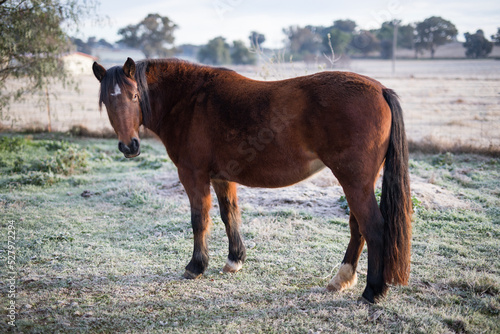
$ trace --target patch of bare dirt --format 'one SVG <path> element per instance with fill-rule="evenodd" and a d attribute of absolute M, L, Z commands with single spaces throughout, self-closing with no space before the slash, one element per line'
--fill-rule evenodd
<path fill-rule="evenodd" d="M 265 213 L 285 211 L 309 214 L 313 216 L 347 218 L 346 212 L 341 206 L 340 197 L 344 194 L 342 188 L 329 169 L 325 169 L 308 179 L 291 186 L 277 189 L 253 188 L 240 185 L 238 189 L 239 204 L 243 211 Z M 415 176 L 411 176 L 412 195 L 416 197 L 425 209 L 441 209 L 450 208 L 471 209 L 470 204 L 459 198 L 449 190 L 434 184 L 423 178 Z M 171 171 L 166 174 L 159 175 L 156 179 L 163 184 L 158 190 L 160 194 L 180 205 L 188 207 L 188 199 L 183 187 L 178 178 L 176 171 Z M 212 191 L 213 203 L 214 208 L 218 209 L 216 194 Z"/>

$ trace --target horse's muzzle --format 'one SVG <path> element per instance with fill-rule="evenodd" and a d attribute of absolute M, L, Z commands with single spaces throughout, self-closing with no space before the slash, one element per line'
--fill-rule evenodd
<path fill-rule="evenodd" d="M 123 153 L 126 158 L 132 158 L 138 156 L 140 153 L 140 144 L 138 139 L 136 138 L 132 138 L 131 142 L 127 145 L 125 144 L 121 141 L 119 141 L 118 146 L 119 151 Z"/>

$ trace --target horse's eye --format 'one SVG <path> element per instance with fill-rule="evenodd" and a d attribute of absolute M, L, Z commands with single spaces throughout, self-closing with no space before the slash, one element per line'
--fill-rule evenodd
<path fill-rule="evenodd" d="M 133 101 L 137 101 L 138 97 L 138 94 L 134 94 L 132 101 L 133 99 Z"/>

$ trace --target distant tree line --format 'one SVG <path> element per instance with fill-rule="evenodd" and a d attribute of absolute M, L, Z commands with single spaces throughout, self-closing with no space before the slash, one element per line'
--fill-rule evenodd
<path fill-rule="evenodd" d="M 453 23 L 439 16 L 432 16 L 420 22 L 402 25 L 398 20 L 383 22 L 379 28 L 369 30 L 359 29 L 355 21 L 347 19 L 334 21 L 331 26 L 292 26 L 283 29 L 286 39 L 286 49 L 290 58 L 301 61 L 315 61 L 324 56 L 332 59 L 341 55 L 351 57 L 379 57 L 387 60 L 393 56 L 394 36 L 398 48 L 413 50 L 416 58 L 428 51 L 433 59 L 437 48 L 447 43 L 455 41 L 458 33 L 457 29 Z M 149 14 L 146 18 L 137 24 L 121 28 L 118 32 L 122 37 L 119 43 L 131 47 L 141 49 L 147 58 L 154 57 L 162 57 L 174 55 L 182 50 L 174 48 L 174 31 L 178 26 L 168 19 L 157 14 Z M 200 62 L 216 65 L 223 64 L 254 64 L 257 59 L 256 51 L 260 51 L 265 40 L 265 36 L 258 32 L 252 31 L 249 37 L 249 43 L 240 40 L 230 43 L 222 36 L 215 37 L 199 48 L 196 57 Z M 466 32 L 464 36 L 466 40 L 463 44 L 466 56 L 472 58 L 485 58 L 491 53 L 494 43 L 499 43 L 500 33 L 500 27 L 498 33 L 490 37 L 493 42 L 487 40 L 482 30 L 478 30 L 473 34 Z M 91 46 L 95 41 L 90 40 L 81 46 L 82 51 Z M 192 46 L 185 46 L 191 50 Z"/>
<path fill-rule="evenodd" d="M 236 41 L 230 46 L 223 37 L 219 36 L 209 41 L 207 45 L 201 47 L 198 53 L 197 58 L 200 62 L 214 65 L 229 64 L 256 64 L 257 58 L 255 51 L 257 47 L 265 41 L 264 35 L 253 31 L 249 37 L 250 43 L 250 47 L 240 40 Z"/>
<path fill-rule="evenodd" d="M 77 51 L 88 54 L 91 54 L 93 49 L 98 47 L 113 48 L 113 44 L 112 44 L 108 42 L 104 39 L 97 40 L 97 38 L 95 37 L 89 37 L 86 42 L 81 39 L 77 38 L 72 37 L 74 38 L 70 38 L 71 43 L 75 46 Z"/>
<path fill-rule="evenodd" d="M 287 48 L 294 59 L 307 61 L 316 60 L 322 55 L 332 53 L 336 55 L 359 56 L 366 57 L 377 52 L 382 59 L 390 59 L 393 55 L 393 43 L 395 28 L 397 32 L 396 40 L 398 48 L 414 50 L 416 59 L 425 51 L 429 51 L 433 59 L 438 47 L 450 42 L 455 41 L 458 31 L 453 23 L 438 16 L 432 16 L 420 22 L 402 25 L 400 21 L 390 21 L 382 23 L 381 28 L 369 30 L 357 29 L 357 24 L 351 20 L 335 20 L 332 26 L 327 27 L 321 26 L 307 26 L 303 27 L 293 26 L 283 29 L 284 34 L 288 37 Z M 465 49 L 465 55 L 470 58 L 485 58 L 491 53 L 494 43 L 500 46 L 500 27 L 497 34 L 491 36 L 493 43 L 486 39 L 482 29 L 473 34 L 468 32 L 464 34 L 466 41 L 463 45 Z"/>
<path fill-rule="evenodd" d="M 401 21 L 390 21 L 382 23 L 381 28 L 369 30 L 357 29 L 357 24 L 351 20 L 335 20 L 332 26 L 327 27 L 319 26 L 308 26 L 304 27 L 292 26 L 282 30 L 288 38 L 288 47 L 292 56 L 296 59 L 303 60 L 309 60 L 316 59 L 320 55 L 331 52 L 338 55 L 359 56 L 367 56 L 375 52 L 379 52 L 380 57 L 386 59 L 392 57 L 394 32 L 397 25 L 397 47 L 415 50 L 415 58 L 425 50 L 429 50 L 433 58 L 437 47 L 454 40 L 458 32 L 456 28 L 451 22 L 439 17 L 431 17 L 423 21 L 413 24 L 401 25 Z"/>

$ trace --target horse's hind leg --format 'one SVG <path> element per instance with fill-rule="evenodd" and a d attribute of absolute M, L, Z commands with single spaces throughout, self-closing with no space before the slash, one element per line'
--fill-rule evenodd
<path fill-rule="evenodd" d="M 237 200 L 236 184 L 237 183 L 217 180 L 212 180 L 212 184 L 217 195 L 220 208 L 220 213 L 226 228 L 226 232 L 229 240 L 229 253 L 227 261 L 223 269 L 224 272 L 236 272 L 240 270 L 246 257 L 246 251 L 241 238 L 239 230 L 241 223 L 241 216 L 238 205 Z"/>
<path fill-rule="evenodd" d="M 328 283 L 327 289 L 331 291 L 341 291 L 353 287 L 357 282 L 357 277 L 356 270 L 359 258 L 365 242 L 364 238 L 359 231 L 358 223 L 354 215 L 351 212 L 349 220 L 351 236 L 345 255 L 340 268 L 334 278 Z"/>
<path fill-rule="evenodd" d="M 352 213 L 358 223 L 359 232 L 366 241 L 368 249 L 368 261 L 367 284 L 362 296 L 368 301 L 372 303 L 384 297 L 387 290 L 387 286 L 383 278 L 384 258 L 384 221 L 376 201 L 373 187 L 345 187 L 344 190 Z"/>

